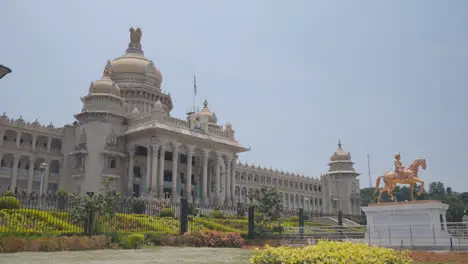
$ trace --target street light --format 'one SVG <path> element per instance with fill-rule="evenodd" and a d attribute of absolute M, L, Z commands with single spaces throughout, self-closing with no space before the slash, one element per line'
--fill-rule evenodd
<path fill-rule="evenodd" d="M 40 195 L 44 194 L 43 193 L 44 177 L 44 173 L 45 169 L 49 166 L 48 165 L 47 163 L 42 163 L 40 166 L 41 171 L 40 186 Z"/>
<path fill-rule="evenodd" d="M 0 79 L 1 79 L 8 74 L 12 72 L 11 69 L 5 66 L 0 64 Z"/>

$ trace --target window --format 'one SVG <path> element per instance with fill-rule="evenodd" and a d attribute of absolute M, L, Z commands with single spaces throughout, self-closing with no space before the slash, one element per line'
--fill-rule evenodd
<path fill-rule="evenodd" d="M 166 151 L 165 154 L 165 160 L 168 161 L 172 161 L 173 160 L 172 153 L 173 152 L 170 152 Z"/>
<path fill-rule="evenodd" d="M 171 182 L 172 180 L 172 171 L 170 170 L 165 170 L 164 173 L 164 181 L 166 181 Z"/>

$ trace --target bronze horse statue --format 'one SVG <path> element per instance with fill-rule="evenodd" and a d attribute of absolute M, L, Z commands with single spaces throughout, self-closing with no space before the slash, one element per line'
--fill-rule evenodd
<path fill-rule="evenodd" d="M 411 193 L 411 201 L 415 200 L 414 199 L 414 186 L 417 182 L 421 184 L 420 189 L 417 195 L 420 196 L 424 189 L 424 181 L 418 178 L 418 171 L 419 167 L 425 170 L 426 168 L 426 159 L 421 158 L 416 160 L 406 169 L 405 169 L 402 177 L 398 177 L 398 175 L 393 171 L 387 172 L 382 176 L 377 177 L 376 184 L 376 188 L 375 192 L 376 194 L 379 190 L 380 183 L 383 178 L 385 185 L 380 191 L 377 199 L 377 203 L 380 203 L 381 197 L 385 191 L 395 202 L 396 198 L 393 193 L 397 183 L 398 184 L 410 184 Z"/>

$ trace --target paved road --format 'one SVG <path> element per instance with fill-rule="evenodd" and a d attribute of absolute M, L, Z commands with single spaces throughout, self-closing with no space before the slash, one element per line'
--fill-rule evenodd
<path fill-rule="evenodd" d="M 181 264 L 203 264 L 207 263 L 212 264 L 248 264 L 251 251 L 243 249 L 223 249 L 201 248 L 163 248 L 136 250 L 104 250 L 96 251 L 64 252 L 42 253 L 25 252 L 12 254 L 0 254 L 0 263 L 11 264 L 106 264 L 141 264 L 148 263 Z"/>

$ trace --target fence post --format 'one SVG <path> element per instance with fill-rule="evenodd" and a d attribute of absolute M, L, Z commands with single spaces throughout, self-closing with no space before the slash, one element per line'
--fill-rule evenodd
<path fill-rule="evenodd" d="M 342 211 L 340 211 L 342 210 L 338 211 L 338 225 L 341 226 L 343 225 L 343 220 Z"/>
<path fill-rule="evenodd" d="M 181 199 L 180 210 L 180 235 L 181 235 L 185 234 L 188 230 L 188 202 L 186 198 L 182 197 Z"/>
<path fill-rule="evenodd" d="M 94 209 L 96 208 L 92 207 L 90 208 L 89 208 L 87 212 L 87 216 L 84 222 L 84 230 L 85 234 L 91 237 L 93 234 L 94 217 L 95 214 Z M 86 193 L 89 197 L 89 199 L 92 199 L 94 192 L 88 192 Z M 92 204 L 94 204 L 93 202 Z"/>
<path fill-rule="evenodd" d="M 254 220 L 255 222 L 255 207 L 253 206 L 249 206 L 248 211 L 248 236 L 249 238 L 253 238 L 254 237 L 255 225 Z"/>
<path fill-rule="evenodd" d="M 299 208 L 299 221 L 298 225 L 299 227 L 299 231 L 300 239 L 304 239 L 304 210 L 303 208 Z"/>

